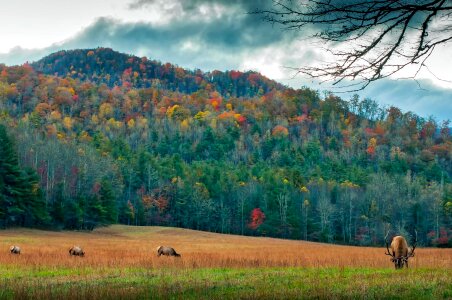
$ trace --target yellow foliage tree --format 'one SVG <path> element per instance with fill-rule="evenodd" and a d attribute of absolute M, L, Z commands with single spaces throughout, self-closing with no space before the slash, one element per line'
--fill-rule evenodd
<path fill-rule="evenodd" d="M 203 120 L 207 118 L 210 114 L 210 112 L 208 111 L 199 111 L 194 117 L 194 119 L 199 120 Z"/>
<path fill-rule="evenodd" d="M 80 141 L 88 142 L 92 140 L 93 139 L 89 136 L 88 132 L 84 131 L 83 130 L 80 134 Z"/>
<path fill-rule="evenodd" d="M 148 119 L 143 117 L 139 117 L 137 120 L 137 126 L 142 129 L 147 127 L 148 125 Z"/>
<path fill-rule="evenodd" d="M 115 123 L 115 127 L 118 129 L 122 128 L 124 124 L 124 123 L 120 121 L 116 121 Z"/>
<path fill-rule="evenodd" d="M 127 123 L 127 125 L 129 129 L 133 129 L 135 126 L 135 121 L 134 119 L 130 119 Z"/>
<path fill-rule="evenodd" d="M 56 110 L 54 111 L 52 111 L 50 115 L 51 120 L 55 120 L 56 121 L 61 120 L 62 116 L 60 112 Z"/>
<path fill-rule="evenodd" d="M 111 117 L 111 116 L 113 112 L 113 108 L 111 104 L 106 102 L 104 103 L 102 103 L 99 108 L 99 117 L 102 118 L 106 118 Z"/>
<path fill-rule="evenodd" d="M 182 121 L 180 125 L 181 126 L 181 130 L 185 131 L 189 128 L 189 124 L 188 119 L 186 119 Z"/>
<path fill-rule="evenodd" d="M 95 113 L 93 116 L 92 114 L 91 121 L 93 124 L 97 124 L 99 123 L 99 119 Z"/>
<path fill-rule="evenodd" d="M 73 122 L 71 118 L 67 116 L 65 117 L 64 117 L 63 121 L 63 125 L 67 130 L 71 130 L 73 125 Z"/>
<path fill-rule="evenodd" d="M 111 127 L 115 127 L 116 123 L 116 120 L 114 118 L 110 118 L 109 120 L 108 118 L 107 124 Z"/>
<path fill-rule="evenodd" d="M 179 105 L 175 104 L 177 105 L 174 105 L 170 107 L 166 110 L 166 115 L 170 118 L 172 117 L 176 109 L 177 110 L 179 107 Z"/>
<path fill-rule="evenodd" d="M 356 184 L 347 180 L 346 180 L 342 183 L 341 184 L 342 187 L 350 188 L 354 189 L 359 188 L 359 185 Z"/>

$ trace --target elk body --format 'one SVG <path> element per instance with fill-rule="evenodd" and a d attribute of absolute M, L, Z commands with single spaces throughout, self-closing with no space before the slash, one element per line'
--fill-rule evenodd
<path fill-rule="evenodd" d="M 20 254 L 21 252 L 21 248 L 18 246 L 14 245 L 10 247 L 10 253 L 13 254 Z"/>
<path fill-rule="evenodd" d="M 72 256 L 79 256 L 83 257 L 85 254 L 85 253 L 81 247 L 79 246 L 74 246 L 69 249 L 69 254 Z"/>
<path fill-rule="evenodd" d="M 395 265 L 395 269 L 401 269 L 405 265 L 408 269 L 408 259 L 414 256 L 414 251 L 416 247 L 416 239 L 411 249 L 409 249 L 406 239 L 402 236 L 395 236 L 392 240 L 390 247 L 386 241 L 387 252 L 384 254 L 391 256 L 391 260 Z"/>
<path fill-rule="evenodd" d="M 157 255 L 159 256 L 163 255 L 167 256 L 171 256 L 180 257 L 180 254 L 177 253 L 174 248 L 166 246 L 159 246 L 157 249 Z"/>

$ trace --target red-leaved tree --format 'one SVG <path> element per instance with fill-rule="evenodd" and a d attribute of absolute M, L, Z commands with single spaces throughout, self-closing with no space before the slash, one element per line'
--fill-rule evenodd
<path fill-rule="evenodd" d="M 265 215 L 260 208 L 256 208 L 251 211 L 250 220 L 249 224 L 248 225 L 249 228 L 255 230 L 263 223 L 265 219 Z"/>

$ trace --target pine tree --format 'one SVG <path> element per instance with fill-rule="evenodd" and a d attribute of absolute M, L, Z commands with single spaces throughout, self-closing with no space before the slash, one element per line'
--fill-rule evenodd
<path fill-rule="evenodd" d="M 67 229 L 84 229 L 84 220 L 85 220 L 83 207 L 85 203 L 84 198 L 77 199 L 65 199 L 64 205 L 64 209 L 61 211 L 64 215 L 64 227 Z"/>
<path fill-rule="evenodd" d="M 115 223 L 118 221 L 117 209 L 117 205 L 116 200 L 114 196 L 113 189 L 111 183 L 108 179 L 104 178 L 101 182 L 101 187 L 99 193 L 100 201 L 103 208 L 102 210 L 101 221 L 105 225 Z"/>
<path fill-rule="evenodd" d="M 25 195 L 24 185 L 22 183 L 23 175 L 19 167 L 17 155 L 14 150 L 14 144 L 12 138 L 9 137 L 5 125 L 0 125 L 0 224 L 4 227 L 12 225 L 18 225 L 20 219 L 24 212 L 23 208 L 21 205 L 20 201 Z"/>
<path fill-rule="evenodd" d="M 56 188 L 56 194 L 54 199 L 52 203 L 51 204 L 50 213 L 52 220 L 54 224 L 55 225 L 59 227 L 66 223 L 65 212 L 65 200 L 64 196 L 63 189 L 64 188 L 62 183 L 59 183 Z"/>
<path fill-rule="evenodd" d="M 50 219 L 48 215 L 39 185 L 39 182 L 35 171 L 31 169 L 21 170 L 18 162 L 18 158 L 14 148 L 14 142 L 13 138 L 9 136 L 4 125 L 0 125 L 0 226 L 6 227 L 9 226 L 25 226 L 46 225 Z"/>
<path fill-rule="evenodd" d="M 102 205 L 101 199 L 99 195 L 98 194 L 91 197 L 88 197 L 87 199 L 86 216 L 84 224 L 84 229 L 92 230 L 96 227 L 103 224 L 102 219 L 106 214 L 106 213 Z"/>
<path fill-rule="evenodd" d="M 25 197 L 21 201 L 24 211 L 24 222 L 20 225 L 27 226 L 43 226 L 48 225 L 50 221 L 50 217 L 47 210 L 46 203 L 42 194 L 42 192 L 39 186 L 39 179 L 36 173 L 36 171 L 30 168 L 28 168 L 23 171 L 24 175 L 24 187 L 26 191 Z"/>

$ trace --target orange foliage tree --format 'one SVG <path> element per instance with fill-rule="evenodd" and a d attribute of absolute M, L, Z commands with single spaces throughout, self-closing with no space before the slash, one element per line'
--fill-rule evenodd
<path fill-rule="evenodd" d="M 273 136 L 288 136 L 289 133 L 287 128 L 281 125 L 278 125 L 273 128 L 272 133 Z"/>

